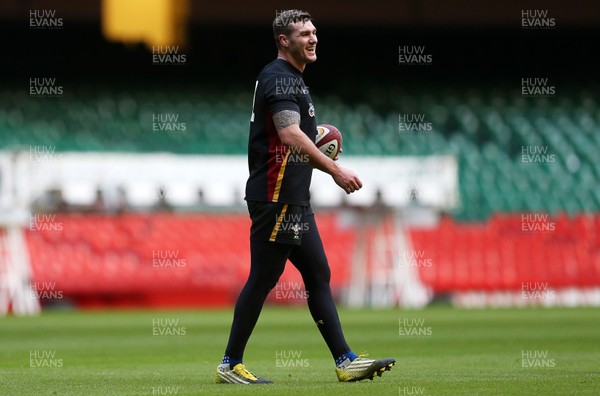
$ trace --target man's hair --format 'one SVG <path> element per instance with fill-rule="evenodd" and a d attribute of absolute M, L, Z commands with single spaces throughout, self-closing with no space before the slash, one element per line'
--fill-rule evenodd
<path fill-rule="evenodd" d="M 311 21 L 312 19 L 309 13 L 305 11 L 294 9 L 290 9 L 292 10 L 277 11 L 276 16 L 273 22 L 273 32 L 277 47 L 279 48 L 279 43 L 278 36 L 281 34 L 288 36 L 293 29 L 292 25 L 297 22 L 301 21 L 304 22 Z"/>

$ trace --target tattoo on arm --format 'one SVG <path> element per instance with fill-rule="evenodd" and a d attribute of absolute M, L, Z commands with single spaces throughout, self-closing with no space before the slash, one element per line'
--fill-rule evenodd
<path fill-rule="evenodd" d="M 273 119 L 275 127 L 278 132 L 283 129 L 291 125 L 297 124 L 298 126 L 300 123 L 300 115 L 298 112 L 289 110 L 283 110 L 273 115 Z"/>

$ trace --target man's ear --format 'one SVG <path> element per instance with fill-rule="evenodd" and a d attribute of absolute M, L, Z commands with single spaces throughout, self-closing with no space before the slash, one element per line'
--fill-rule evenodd
<path fill-rule="evenodd" d="M 281 34 L 278 36 L 279 44 L 287 48 L 289 45 L 287 36 L 283 35 L 285 34 Z"/>

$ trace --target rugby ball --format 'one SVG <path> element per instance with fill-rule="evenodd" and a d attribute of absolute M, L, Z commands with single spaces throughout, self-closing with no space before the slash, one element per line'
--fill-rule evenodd
<path fill-rule="evenodd" d="M 321 124 L 317 126 L 317 135 L 315 141 L 315 143 L 319 150 L 332 159 L 336 157 L 342 147 L 342 136 L 340 131 L 334 126 L 327 124 Z"/>

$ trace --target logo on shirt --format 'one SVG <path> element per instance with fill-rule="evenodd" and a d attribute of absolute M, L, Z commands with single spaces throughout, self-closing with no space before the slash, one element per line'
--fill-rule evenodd
<path fill-rule="evenodd" d="M 312 103 L 310 103 L 309 106 L 308 113 L 310 117 L 314 117 L 315 115 L 315 109 Z"/>

